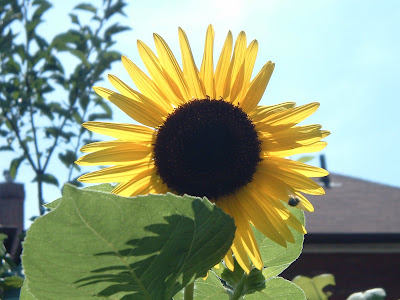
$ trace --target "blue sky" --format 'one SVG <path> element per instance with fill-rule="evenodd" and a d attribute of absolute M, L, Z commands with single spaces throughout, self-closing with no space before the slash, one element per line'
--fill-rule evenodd
<path fill-rule="evenodd" d="M 400 177 L 397 172 L 400 166 L 398 154 L 400 148 L 398 115 L 400 111 L 400 1 L 285 1 L 249 0 L 161 1 L 130 1 L 126 11 L 128 17 L 120 17 L 120 23 L 131 26 L 133 30 L 119 35 L 116 48 L 142 67 L 135 40 L 140 39 L 153 48 L 152 32 L 156 32 L 164 38 L 179 59 L 178 26 L 182 27 L 187 33 L 196 62 L 201 63 L 205 34 L 208 25 L 213 24 L 215 31 L 215 55 L 218 55 L 228 31 L 232 31 L 235 37 L 243 29 L 249 40 L 258 39 L 259 49 L 255 71 L 259 70 L 264 63 L 271 59 L 276 65 L 275 70 L 261 103 L 265 106 L 291 100 L 300 104 L 316 101 L 321 103 L 320 109 L 304 123 L 319 123 L 333 133 L 327 138 L 328 147 L 322 152 L 327 156 L 328 171 L 400 187 Z M 60 31 L 69 20 L 68 13 L 79 1 L 55 1 L 54 7 L 47 15 L 45 24 L 41 25 L 49 37 Z M 25 173 L 20 171 L 17 181 L 26 183 L 26 219 L 37 214 L 36 193 L 35 187 Z M 115 63 L 111 72 L 128 82 L 131 82 L 121 63 Z M 123 122 L 132 121 L 116 108 L 113 119 Z M 59 196 L 59 190 L 50 188 L 45 200 L 50 201 Z M 9 163 L 3 160 L 0 169 L 6 169 Z M 112 88 L 108 82 L 103 82 L 105 87 Z M 319 164 L 316 158 L 311 164 Z M 87 167 L 86 171 L 94 170 Z"/>

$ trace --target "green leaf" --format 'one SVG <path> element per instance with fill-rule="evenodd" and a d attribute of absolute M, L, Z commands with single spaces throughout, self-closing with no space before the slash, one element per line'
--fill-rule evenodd
<path fill-rule="evenodd" d="M 280 277 L 275 277 L 277 278 L 272 278 L 265 283 L 265 289 L 264 289 L 253 294 L 248 295 L 244 298 L 247 300 L 274 300 L 279 299 L 302 300 L 306 300 L 304 293 L 300 288 L 291 282 Z"/>
<path fill-rule="evenodd" d="M 120 0 L 117 0 L 117 3 L 107 8 L 104 13 L 104 18 L 107 19 L 108 19 L 113 15 L 117 13 L 118 13 L 125 16 L 124 11 L 123 13 L 123 8 L 127 5 L 124 1 Z"/>
<path fill-rule="evenodd" d="M 9 237 L 5 234 L 3 233 L 0 233 L 0 243 L 1 243 L 6 239 Z"/>
<path fill-rule="evenodd" d="M 104 39 L 106 40 L 110 40 L 112 35 L 114 34 L 128 30 L 130 30 L 130 27 L 126 26 L 120 26 L 119 23 L 116 23 L 114 24 L 105 30 L 104 35 Z"/>
<path fill-rule="evenodd" d="M 107 113 L 93 113 L 88 116 L 88 121 L 92 121 L 102 119 L 110 119 L 111 117 L 111 115 Z"/>
<path fill-rule="evenodd" d="M 18 158 L 13 159 L 10 164 L 9 175 L 10 173 L 11 178 L 15 179 L 17 174 L 18 169 L 20 165 L 25 158 L 24 154 L 23 156 L 22 156 Z"/>
<path fill-rule="evenodd" d="M 72 23 L 79 25 L 80 25 L 79 19 L 77 15 L 75 14 L 70 13 L 69 15 L 71 19 Z"/>
<path fill-rule="evenodd" d="M 169 193 L 165 195 L 150 195 L 127 198 L 112 194 L 78 189 L 70 185 L 64 185 L 62 199 L 55 210 L 35 220 L 30 228 L 24 243 L 23 264 L 30 292 L 38 299 L 123 299 L 169 299 L 196 278 L 202 276 L 225 255 L 233 240 L 235 229 L 233 219 L 207 200 L 188 196 L 181 197 Z"/>
<path fill-rule="evenodd" d="M 266 237 L 257 230 L 255 229 L 255 234 L 259 247 L 263 262 L 266 267 L 262 272 L 266 279 L 279 275 L 283 271 L 293 262 L 298 258 L 301 253 L 303 247 L 304 235 L 292 229 L 291 230 L 295 240 L 295 243 L 288 243 L 286 248 L 279 245 Z M 293 207 L 286 206 L 304 226 L 305 223 L 304 213 L 300 209 Z"/>
<path fill-rule="evenodd" d="M 50 184 L 52 184 L 58 187 L 59 185 L 57 178 L 54 175 L 46 173 L 47 174 L 40 174 L 35 177 L 32 181 L 32 182 L 36 182 L 40 180 L 41 181 Z"/>
<path fill-rule="evenodd" d="M 0 151 L 14 151 L 14 149 L 10 146 L 1 146 L 0 149 Z"/>
<path fill-rule="evenodd" d="M 15 60 L 11 59 L 4 64 L 3 68 L 3 73 L 7 73 L 18 74 L 21 72 L 21 68 L 20 66 Z"/>
<path fill-rule="evenodd" d="M 80 4 L 74 7 L 74 9 L 79 10 L 84 10 L 89 11 L 95 13 L 96 13 L 97 9 L 92 5 L 89 3 L 84 3 Z"/>
<path fill-rule="evenodd" d="M 59 153 L 59 158 L 63 164 L 67 167 L 71 166 L 77 159 L 76 154 L 74 151 L 68 150 L 64 153 Z"/>
<path fill-rule="evenodd" d="M 206 280 L 202 279 L 203 278 L 196 279 L 194 286 L 194 299 L 199 300 L 229 300 L 229 296 L 227 290 L 223 286 L 218 276 L 214 272 L 210 271 L 208 276 Z M 182 290 L 174 296 L 173 300 L 184 300 L 183 294 L 183 290 Z"/>
<path fill-rule="evenodd" d="M 45 11 L 46 11 L 53 6 L 47 1 L 43 0 L 37 0 L 33 1 L 32 5 L 39 5 L 39 6 L 35 11 L 33 14 L 32 19 L 39 19 Z"/>
<path fill-rule="evenodd" d="M 331 274 L 322 274 L 311 278 L 304 276 L 297 276 L 291 281 L 303 289 L 306 295 L 307 299 L 312 300 L 327 300 L 331 293 L 325 293 L 323 290 L 326 286 L 331 285 L 335 285 L 335 277 Z"/>
<path fill-rule="evenodd" d="M 22 287 L 24 279 L 20 277 L 16 276 L 9 276 L 11 277 L 7 277 L 0 281 L 2 288 L 6 290 L 7 289 L 16 289 Z"/>

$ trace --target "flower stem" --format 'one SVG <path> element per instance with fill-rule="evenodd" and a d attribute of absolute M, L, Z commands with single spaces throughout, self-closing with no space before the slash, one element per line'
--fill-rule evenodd
<path fill-rule="evenodd" d="M 236 286 L 235 287 L 234 293 L 230 295 L 230 299 L 228 300 L 239 300 L 242 295 L 244 287 L 248 277 L 246 273 L 243 273 L 243 274 L 240 280 Z"/>
<path fill-rule="evenodd" d="M 194 290 L 194 283 L 195 282 L 191 283 L 184 288 L 184 300 L 193 300 Z"/>

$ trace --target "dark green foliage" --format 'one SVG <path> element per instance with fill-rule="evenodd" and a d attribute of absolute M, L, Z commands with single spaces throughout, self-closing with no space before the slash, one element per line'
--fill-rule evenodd
<path fill-rule="evenodd" d="M 54 37 L 45 36 L 44 15 L 53 7 L 49 0 L 0 0 L 0 36 L 0 134 L 2 138 L 0 142 L 0 151 L 14 150 L 16 158 L 11 161 L 9 172 L 12 178 L 16 178 L 18 169 L 24 163 L 28 163 L 36 174 L 32 181 L 37 181 L 39 194 L 39 205 L 43 214 L 44 197 L 42 183 L 54 184 L 58 186 L 58 182 L 76 182 L 75 178 L 79 169 L 73 162 L 84 140 L 92 138 L 87 131 L 82 130 L 81 123 L 90 120 L 107 119 L 111 118 L 112 112 L 108 104 L 95 95 L 91 87 L 104 78 L 104 71 L 110 68 L 112 63 L 120 59 L 120 53 L 112 49 L 115 34 L 128 30 L 129 28 L 111 20 L 114 15 L 124 15 L 125 2 L 120 0 L 106 0 L 95 3 L 82 3 L 76 6 L 70 14 L 71 26 Z M 69 170 L 68 178 L 59 178 L 59 174 L 51 174 L 48 168 L 54 157 L 58 157 Z M 71 71 L 71 66 L 67 67 L 61 57 L 66 58 L 65 54 L 76 57 L 79 61 Z M 92 16 L 89 21 L 82 22 L 81 16 L 85 14 L 85 21 L 88 14 Z"/>
<path fill-rule="evenodd" d="M 3 241 L 8 237 L 5 235 L 0 233 L 0 299 L 14 299 L 13 297 L 18 300 L 19 290 L 23 283 L 24 279 L 22 273 L 22 268 L 14 263 L 11 257 L 4 246 Z"/>

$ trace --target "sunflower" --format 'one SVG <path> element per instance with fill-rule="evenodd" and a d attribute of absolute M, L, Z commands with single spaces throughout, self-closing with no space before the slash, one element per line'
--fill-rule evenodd
<path fill-rule="evenodd" d="M 253 69 L 258 50 L 258 44 L 256 40 L 247 45 L 246 34 L 241 32 L 233 45 L 232 32 L 228 33 L 215 69 L 213 56 L 214 31 L 211 25 L 207 29 L 203 58 L 200 69 L 196 66 L 186 33 L 179 27 L 179 40 L 182 58 L 182 69 L 162 36 L 154 34 L 154 38 L 157 55 L 142 41 L 137 42 L 138 50 L 149 76 L 124 55 L 121 61 L 140 92 L 133 89 L 117 77 L 109 74 L 109 80 L 118 92 L 101 87 L 93 87 L 96 93 L 116 105 L 129 116 L 142 125 L 102 122 L 87 122 L 82 125 L 88 130 L 115 138 L 110 141 L 95 142 L 84 146 L 81 151 L 90 153 L 77 160 L 77 164 L 87 166 L 104 165 L 108 167 L 84 175 L 79 178 L 80 182 L 99 183 L 111 182 L 118 183 L 112 192 L 124 196 L 133 196 L 154 193 L 172 193 L 206 197 L 234 218 L 237 227 L 233 245 L 224 258 L 227 267 L 233 271 L 233 255 L 244 270 L 249 273 L 252 267 L 262 269 L 263 263 L 253 231 L 252 225 L 270 239 L 283 246 L 296 242 L 289 227 L 306 234 L 304 227 L 283 203 L 294 205 L 303 210 L 313 211 L 313 206 L 302 194 L 322 195 L 325 191 L 308 177 L 320 177 L 328 174 L 325 170 L 287 159 L 291 155 L 322 150 L 327 144 L 320 140 L 330 134 L 319 125 L 297 126 L 300 122 L 317 110 L 319 103 L 312 103 L 298 107 L 291 102 L 268 106 L 258 105 L 273 72 L 274 64 L 270 61 L 265 64 L 256 76 L 252 78 Z"/>

